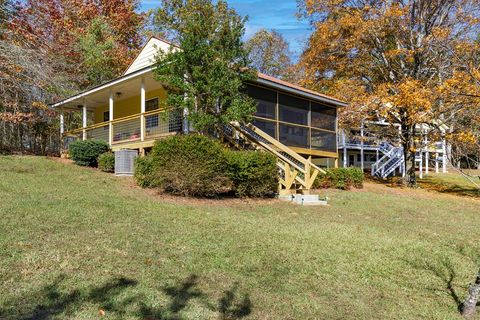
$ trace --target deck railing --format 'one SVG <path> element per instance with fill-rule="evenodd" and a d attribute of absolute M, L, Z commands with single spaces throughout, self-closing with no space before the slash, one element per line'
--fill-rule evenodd
<path fill-rule="evenodd" d="M 153 111 L 136 114 L 84 127 L 69 131 L 64 133 L 64 142 L 66 146 L 72 141 L 83 138 L 101 140 L 113 145 L 123 143 L 150 140 L 177 133 L 182 131 L 182 117 L 180 112 L 176 111 L 156 110 Z"/>
<path fill-rule="evenodd" d="M 370 136 L 364 136 L 362 137 L 358 135 L 351 135 L 345 134 L 340 132 L 337 136 L 338 142 L 337 140 L 338 146 L 338 148 L 356 148 L 361 146 L 363 141 L 363 146 L 366 148 L 378 148 L 379 144 L 380 144 L 381 140 L 376 137 Z"/>

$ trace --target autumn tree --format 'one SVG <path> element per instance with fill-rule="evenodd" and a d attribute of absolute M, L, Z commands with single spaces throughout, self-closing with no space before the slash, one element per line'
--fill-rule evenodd
<path fill-rule="evenodd" d="M 118 0 L 96 1 L 68 0 L 27 0 L 22 6 L 13 22 L 18 33 L 23 34 L 26 39 L 36 39 L 42 42 L 55 59 L 56 67 L 59 71 L 64 71 L 74 83 L 82 89 L 96 84 L 100 81 L 106 81 L 106 77 L 91 76 L 98 70 L 98 59 L 100 55 L 112 57 L 110 61 L 102 67 L 102 71 L 106 72 L 110 78 L 121 74 L 135 55 L 142 42 L 141 31 L 145 16 L 138 12 L 140 0 Z"/>
<path fill-rule="evenodd" d="M 462 174 L 480 189 L 480 173 L 467 169 L 480 169 L 480 42 L 477 40 L 467 46 L 463 45 L 456 48 L 453 55 L 451 62 L 455 69 L 451 78 L 447 79 L 440 88 L 443 103 L 442 106 L 445 117 L 445 121 L 449 123 L 450 128 L 449 133 L 449 139 L 452 149 L 450 155 L 451 161 Z"/>
<path fill-rule="evenodd" d="M 61 73 L 54 70 L 46 53 L 47 49 L 42 42 L 33 37 L 28 39 L 19 34 L 29 30 L 19 30 L 13 22 L 21 9 L 19 5 L 9 1 L 3 1 L 1 5 L 2 19 L 0 26 L 0 136 L 0 151 L 11 150 L 29 151 L 42 154 L 53 151 L 58 140 L 55 118 L 53 112 L 47 108 L 46 102 L 65 88 Z"/>
<path fill-rule="evenodd" d="M 350 125 L 363 119 L 384 120 L 392 125 L 390 135 L 402 145 L 405 154 L 408 185 L 416 185 L 415 168 L 415 153 L 421 148 L 424 134 L 435 140 L 442 134 L 439 128 L 441 123 L 449 125 L 451 105 L 440 90 L 446 81 L 454 76 L 455 68 L 451 61 L 455 53 L 471 45 L 478 33 L 479 2 L 475 0 L 407 0 L 403 1 L 335 0 L 306 0 L 301 6 L 302 14 L 311 21 L 314 31 L 301 58 L 301 64 L 305 72 L 304 84 L 351 101 L 351 106 L 345 110 L 342 121 Z"/>
<path fill-rule="evenodd" d="M 78 0 L 36 0 L 20 1 L 0 0 L 0 148 L 41 153 L 54 152 L 58 147 L 58 117 L 47 105 L 53 101 L 79 90 L 109 79 L 120 74 L 126 67 L 135 54 L 142 40 L 139 32 L 143 23 L 143 15 L 136 12 L 139 2 L 135 0 L 84 1 Z"/>
<path fill-rule="evenodd" d="M 218 1 L 214 4 L 209 0 L 164 0 L 161 7 L 156 11 L 156 20 L 159 26 L 165 33 L 170 35 L 179 48 L 172 47 L 171 51 L 158 53 L 155 74 L 156 79 L 163 83 L 169 93 L 167 101 L 168 106 L 179 111 L 188 110 L 188 119 L 193 122 L 194 127 L 203 132 L 220 131 L 222 124 L 235 120 L 248 119 L 255 112 L 255 106 L 253 102 L 244 92 L 244 82 L 255 78 L 255 74 L 249 67 L 248 55 L 242 41 L 245 19 L 239 16 L 233 9 L 228 7 L 226 1 Z"/>
<path fill-rule="evenodd" d="M 291 53 L 289 47 L 289 45 L 282 35 L 275 30 L 269 31 L 265 29 L 261 29 L 254 34 L 245 44 L 246 49 L 249 53 L 249 57 L 254 67 L 262 73 L 275 77 L 284 79 L 289 77 L 289 75 L 292 71 L 292 62 L 290 58 Z"/>

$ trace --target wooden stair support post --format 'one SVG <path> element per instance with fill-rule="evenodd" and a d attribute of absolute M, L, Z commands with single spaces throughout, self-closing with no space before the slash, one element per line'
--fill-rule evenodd
<path fill-rule="evenodd" d="M 290 190 L 296 181 L 300 184 L 303 190 L 310 190 L 316 178 L 320 172 L 324 173 L 326 172 L 311 162 L 311 156 L 307 159 L 301 156 L 290 148 L 284 145 L 280 142 L 250 123 L 247 127 L 265 141 L 257 139 L 248 132 L 243 130 L 241 125 L 237 122 L 232 122 L 231 125 L 241 136 L 245 140 L 262 149 L 271 153 L 277 157 L 277 165 L 284 173 L 284 179 L 281 179 L 280 183 L 286 190 Z M 299 176 L 299 172 L 303 174 L 303 179 Z M 282 152 L 288 155 L 288 157 L 282 154 Z M 296 163 L 294 161 L 300 163 L 303 167 Z"/>

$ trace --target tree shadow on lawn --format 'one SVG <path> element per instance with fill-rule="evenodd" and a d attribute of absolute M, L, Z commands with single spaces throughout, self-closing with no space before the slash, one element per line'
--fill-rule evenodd
<path fill-rule="evenodd" d="M 430 272 L 444 283 L 444 288 L 449 294 L 456 306 L 458 312 L 461 312 L 463 308 L 463 301 L 460 297 L 454 284 L 457 276 L 454 265 L 448 257 L 431 257 L 424 258 L 413 260 L 406 260 L 407 263 L 416 269 Z M 471 248 L 467 251 L 464 246 L 457 250 L 463 256 L 472 260 L 478 266 L 480 262 L 480 250 L 476 250 Z M 472 273 L 472 281 L 475 277 L 476 273 Z M 464 293 L 466 293 L 468 289 L 463 289 Z M 478 302 L 476 306 L 480 306 L 480 302 Z"/>
<path fill-rule="evenodd" d="M 442 180 L 434 174 L 424 176 L 423 179 L 417 178 L 417 186 L 421 189 L 431 191 L 458 196 L 470 197 L 476 198 L 480 197 L 480 192 L 474 185 L 470 185 L 466 179 L 463 184 L 458 184 L 453 181 Z M 403 184 L 401 177 L 390 177 L 383 179 L 375 177 L 367 176 L 365 179 L 366 181 L 386 186 L 392 188 L 407 188 L 407 186 Z"/>
<path fill-rule="evenodd" d="M 452 299 L 456 305 L 458 311 L 461 311 L 463 304 L 454 286 L 454 282 L 456 277 L 456 273 L 454 268 L 451 262 L 448 258 L 444 258 L 440 260 L 437 259 L 409 261 L 405 261 L 413 267 L 413 268 L 430 272 L 444 283 L 444 288 L 449 294 Z"/>
<path fill-rule="evenodd" d="M 480 192 L 474 185 L 470 185 L 465 179 L 465 183 L 461 185 L 450 181 L 444 181 L 440 180 L 433 175 L 427 176 L 422 179 L 418 179 L 417 182 L 420 188 L 437 192 L 451 194 L 459 196 L 476 197 L 480 197 Z"/>
<path fill-rule="evenodd" d="M 225 292 L 215 305 L 209 302 L 209 297 L 198 288 L 198 278 L 195 274 L 190 276 L 176 285 L 161 288 L 170 301 L 164 306 L 153 307 L 146 304 L 144 295 L 140 293 L 129 294 L 126 290 L 138 286 L 138 281 L 122 277 L 115 278 L 102 285 L 83 290 L 73 289 L 66 293 L 60 289 L 62 283 L 66 276 L 59 276 L 50 284 L 45 286 L 36 292 L 31 292 L 26 296 L 21 297 L 11 303 L 12 307 L 7 310 L 0 309 L 0 319 L 42 320 L 49 319 L 56 316 L 72 317 L 86 304 L 94 304 L 98 306 L 100 316 L 103 312 L 113 315 L 117 318 L 122 318 L 126 316 L 135 316 L 143 319 L 154 320 L 175 320 L 181 318 L 181 313 L 193 299 L 197 299 L 207 308 L 211 311 L 220 313 L 221 319 L 228 320 L 240 319 L 252 313 L 252 303 L 247 294 L 240 297 L 237 293 L 237 284 Z M 37 300 L 43 302 L 36 305 Z"/>
<path fill-rule="evenodd" d="M 219 300 L 217 306 L 210 304 L 205 294 L 197 288 L 198 278 L 196 275 L 192 275 L 176 286 L 165 287 L 161 290 L 170 298 L 170 302 L 166 307 L 154 308 L 142 304 L 140 308 L 140 314 L 144 319 L 155 320 L 173 320 L 180 319 L 180 311 L 187 307 L 190 300 L 198 298 L 203 301 L 204 305 L 209 309 L 220 313 L 221 319 L 226 320 L 240 319 L 250 314 L 252 310 L 252 303 L 248 295 L 244 295 L 241 299 L 237 295 L 237 283 L 229 290 L 225 291 Z"/>

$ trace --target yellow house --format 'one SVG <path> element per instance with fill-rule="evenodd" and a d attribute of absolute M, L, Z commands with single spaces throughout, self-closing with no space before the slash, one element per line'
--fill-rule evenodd
<path fill-rule="evenodd" d="M 154 59 L 158 50 L 167 50 L 173 45 L 158 38 L 152 37 L 127 69 L 122 76 L 102 84 L 53 104 L 54 108 L 60 111 L 61 134 L 66 144 L 73 139 L 99 139 L 108 142 L 113 151 L 124 149 L 135 149 L 143 153 L 153 146 L 154 141 L 170 135 L 189 132 L 190 126 L 182 113 L 167 113 L 160 107 L 168 94 L 160 83 L 153 78 Z M 258 102 L 257 111 L 251 124 L 247 127 L 239 124 L 233 128 L 226 128 L 233 144 L 239 137 L 250 138 L 251 142 L 283 159 L 288 168 L 283 166 L 284 172 L 288 171 L 285 180 L 301 180 L 304 184 L 308 177 L 303 172 L 307 169 L 331 160 L 336 164 L 338 159 L 337 144 L 337 108 L 346 106 L 345 102 L 260 73 L 256 81 L 246 84 L 249 95 Z M 66 131 L 64 127 L 64 112 L 82 110 L 83 126 Z M 289 171 L 293 172 L 297 166 L 301 175 L 292 178 Z M 232 130 L 241 131 L 233 134 Z"/>

